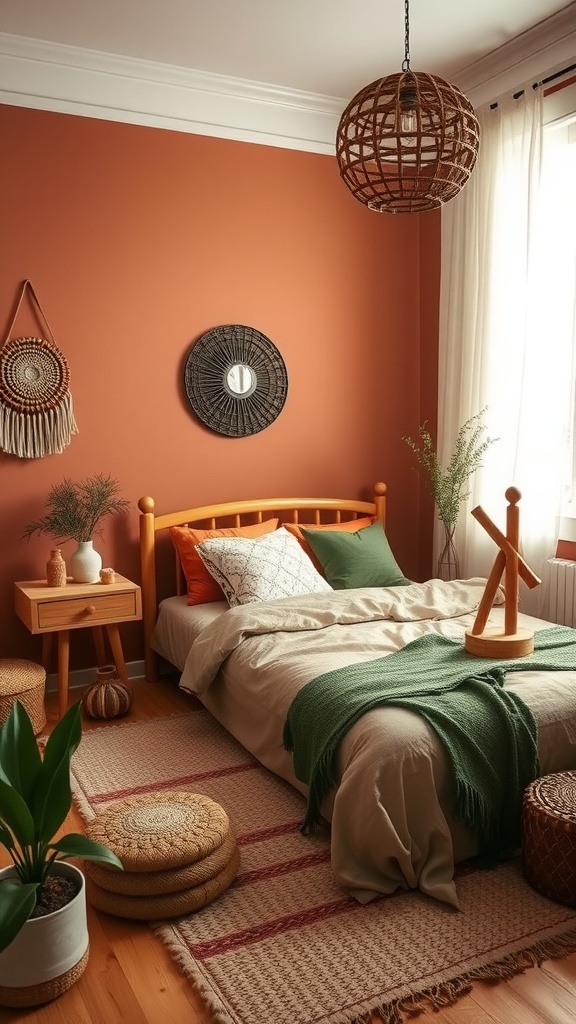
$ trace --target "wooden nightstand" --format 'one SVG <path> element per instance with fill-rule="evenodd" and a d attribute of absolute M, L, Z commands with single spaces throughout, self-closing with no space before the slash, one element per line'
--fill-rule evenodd
<path fill-rule="evenodd" d="M 105 627 L 118 674 L 127 683 L 127 674 L 118 627 L 121 622 L 141 620 L 142 616 L 141 594 L 140 587 L 117 573 L 113 584 L 80 584 L 69 581 L 64 587 L 49 587 L 45 580 L 16 582 L 14 586 L 15 612 L 32 633 L 43 635 L 42 663 L 48 673 L 49 669 L 53 634 L 58 633 L 58 669 L 59 715 L 63 716 L 68 704 L 70 630 L 92 627 L 98 663 L 102 665 L 107 661 L 102 627 Z"/>

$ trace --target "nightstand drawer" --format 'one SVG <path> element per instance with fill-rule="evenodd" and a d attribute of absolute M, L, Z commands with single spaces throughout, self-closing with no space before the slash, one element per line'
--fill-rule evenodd
<path fill-rule="evenodd" d="M 132 591 L 91 596 L 40 602 L 38 606 L 38 626 L 40 630 L 56 630 L 97 625 L 101 622 L 116 622 L 139 617 L 136 593 Z"/>

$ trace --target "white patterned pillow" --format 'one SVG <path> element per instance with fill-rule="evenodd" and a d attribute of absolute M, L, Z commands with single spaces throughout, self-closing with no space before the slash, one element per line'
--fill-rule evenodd
<path fill-rule="evenodd" d="M 209 539 L 196 546 L 196 550 L 211 574 L 221 587 L 230 606 L 308 594 L 329 592 L 333 589 L 319 573 L 294 536 L 282 527 L 260 538 L 221 538 Z"/>

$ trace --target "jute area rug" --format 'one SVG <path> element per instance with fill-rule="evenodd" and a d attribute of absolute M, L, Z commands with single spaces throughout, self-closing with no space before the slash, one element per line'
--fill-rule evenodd
<path fill-rule="evenodd" d="M 514 861 L 491 871 L 465 870 L 458 876 L 459 912 L 415 892 L 398 894 L 361 906 L 336 884 L 331 873 L 328 836 L 303 837 L 299 831 L 305 805 L 301 796 L 254 761 L 202 708 L 182 715 L 136 723 L 115 723 L 86 732 L 72 762 L 75 801 L 86 821 L 111 804 L 134 794 L 180 789 L 208 795 L 225 807 L 236 829 L 241 852 L 241 866 L 235 884 L 215 902 L 190 916 L 151 924 L 187 977 L 198 988 L 218 1024 L 350 1024 L 367 1020 L 376 1009 L 389 1024 L 397 1024 L 420 1009 L 450 1004 L 466 991 L 474 979 L 504 979 L 549 957 L 558 957 L 576 950 L 576 912 L 539 896 L 524 880 L 519 865 Z"/>

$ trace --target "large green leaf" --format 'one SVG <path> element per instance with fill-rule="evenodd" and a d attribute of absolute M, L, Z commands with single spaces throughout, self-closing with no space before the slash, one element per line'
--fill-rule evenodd
<path fill-rule="evenodd" d="M 7 948 L 17 935 L 30 916 L 36 904 L 36 891 L 39 884 L 21 884 L 18 879 L 7 878 L 0 881 L 0 952 Z"/>
<path fill-rule="evenodd" d="M 97 842 L 82 834 L 70 833 L 54 843 L 50 844 L 51 849 L 57 851 L 62 855 L 59 859 L 66 857 L 79 857 L 100 862 L 123 870 L 122 862 L 109 848 Z"/>
<path fill-rule="evenodd" d="M 81 702 L 77 702 L 66 713 L 56 726 L 47 741 L 43 762 L 36 781 L 36 786 L 32 804 L 32 812 L 36 823 L 38 835 L 46 842 L 50 841 L 63 823 L 70 809 L 72 801 L 70 781 L 70 763 L 72 755 L 79 745 L 82 731 L 81 720 Z"/>
<path fill-rule="evenodd" d="M 54 728 L 47 741 L 44 756 L 44 764 L 53 767 L 65 757 L 71 758 L 80 743 L 82 734 L 81 701 L 77 702 L 69 708 L 63 717 Z"/>
<path fill-rule="evenodd" d="M 38 788 L 38 795 L 33 802 L 33 812 L 35 821 L 37 837 L 44 843 L 50 842 L 63 824 L 70 809 L 72 800 L 70 777 L 70 765 L 67 758 L 63 758 L 53 769 L 50 775 L 46 775 L 42 791 Z M 44 781 L 42 772 L 38 779 Z"/>
<path fill-rule="evenodd" d="M 0 821 L 11 830 L 19 845 L 24 846 L 33 845 L 35 838 L 34 820 L 28 807 L 22 796 L 6 782 L 0 779 Z"/>
<path fill-rule="evenodd" d="M 20 793 L 29 806 L 37 776 L 41 766 L 41 758 L 36 739 L 30 719 L 24 707 L 19 701 L 15 701 L 5 722 L 0 731 L 0 778 L 9 783 Z"/>
<path fill-rule="evenodd" d="M 8 851 L 12 850 L 14 847 L 14 841 L 12 836 L 9 830 L 0 822 L 0 845 L 4 846 Z"/>

